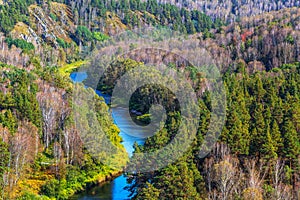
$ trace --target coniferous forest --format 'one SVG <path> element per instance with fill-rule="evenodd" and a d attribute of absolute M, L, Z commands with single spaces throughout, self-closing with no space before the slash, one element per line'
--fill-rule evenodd
<path fill-rule="evenodd" d="M 250 0 L 246 1 L 220 0 L 215 1 L 97 0 L 0 0 L 0 193 L 0 199 L 30 200 L 35 199 L 79 199 L 76 195 L 110 183 L 122 174 L 126 180 L 125 188 L 117 188 L 127 191 L 129 195 L 126 199 L 250 199 L 300 200 L 300 3 L 294 0 L 262 1 Z M 137 156 L 159 150 L 172 143 L 182 121 L 181 105 L 173 92 L 160 85 L 145 85 L 136 89 L 130 98 L 129 113 L 134 122 L 142 127 L 151 123 L 150 106 L 160 104 L 166 109 L 166 121 L 159 131 L 145 139 L 143 144 L 134 143 L 133 157 L 129 158 L 122 132 L 112 114 L 115 105 L 97 94 L 112 96 L 118 80 L 125 74 L 146 80 L 153 77 L 160 81 L 155 70 L 145 74 L 134 69 L 148 70 L 153 60 L 157 63 L 166 65 L 168 69 L 184 74 L 184 78 L 192 86 L 197 98 L 196 106 L 199 113 L 198 125 L 191 143 L 181 156 L 159 169 L 144 171 L 138 166 L 150 162 L 147 157 Z M 180 56 L 163 50 L 144 49 L 145 43 L 123 41 L 117 46 L 123 32 L 131 36 L 131 40 L 138 41 L 147 35 L 134 35 L 136 29 L 146 30 L 155 27 L 156 32 L 150 34 L 163 48 L 165 31 L 181 34 L 179 41 L 187 46 L 185 50 L 193 53 L 195 47 L 205 49 L 213 59 L 220 73 L 220 79 L 226 95 L 215 98 L 209 93 L 212 86 L 206 84 L 207 78 L 186 60 L 181 60 Z M 100 79 L 97 73 L 101 67 L 93 53 L 98 51 L 119 55 L 112 56 L 114 60 Z M 225 105 L 224 124 L 220 131 L 209 125 L 214 119 L 212 114 L 218 105 Z M 220 135 L 206 156 L 199 156 L 208 131 L 216 131 Z M 84 69 L 90 79 L 78 84 L 71 81 L 70 74 Z M 98 152 L 97 144 L 110 146 L 112 148 Z M 124 92 L 132 90 L 130 83 L 123 84 Z M 84 97 L 88 99 L 86 104 L 73 97 Z M 100 126 L 104 135 L 94 136 Z M 182 88 L 185 83 L 176 83 L 177 88 Z M 119 199 L 116 197 L 100 198 L 100 192 L 98 199 Z M 134 171 L 127 171 L 126 167 L 134 167 Z M 78 112 L 84 113 L 85 117 L 78 117 Z M 159 154 L 160 158 L 173 156 Z M 190 130 L 184 126 L 187 136 Z M 91 71 L 87 66 L 93 66 Z"/>

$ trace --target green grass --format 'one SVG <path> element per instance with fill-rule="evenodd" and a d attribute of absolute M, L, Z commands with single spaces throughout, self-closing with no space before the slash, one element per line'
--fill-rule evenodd
<path fill-rule="evenodd" d="M 65 76 L 69 76 L 70 74 L 71 73 L 76 69 L 87 63 L 89 61 L 83 60 L 79 60 L 81 61 L 77 61 L 73 63 L 67 64 L 59 68 L 60 75 L 61 74 Z"/>

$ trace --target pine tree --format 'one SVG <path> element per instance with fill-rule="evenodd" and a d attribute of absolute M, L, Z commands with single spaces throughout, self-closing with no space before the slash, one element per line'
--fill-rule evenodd
<path fill-rule="evenodd" d="M 195 30 L 194 24 L 190 18 L 188 18 L 185 23 L 186 25 L 186 30 L 188 34 L 192 34 L 196 33 L 196 28 Z"/>
<path fill-rule="evenodd" d="M 147 182 L 145 187 L 141 189 L 141 190 L 135 198 L 135 199 L 140 200 L 154 200 L 159 199 L 160 194 L 160 190 L 156 188 L 151 184 L 148 182 Z"/>
<path fill-rule="evenodd" d="M 274 144 L 275 144 L 273 140 L 272 136 L 270 132 L 270 127 L 268 123 L 266 126 L 266 130 L 264 134 L 264 142 L 261 148 L 261 151 L 264 157 L 269 160 L 270 159 L 276 159 L 277 157 L 276 148 Z"/>
<path fill-rule="evenodd" d="M 274 144 L 273 145 L 275 149 L 275 153 L 276 151 L 279 156 L 281 152 L 282 154 L 283 142 L 283 141 L 279 127 L 276 120 L 273 120 L 272 124 L 271 125 L 271 137 Z"/>
<path fill-rule="evenodd" d="M 179 161 L 175 166 L 171 165 L 167 167 L 163 170 L 161 171 L 161 175 L 157 177 L 155 182 L 156 182 L 157 187 L 161 192 L 159 198 L 162 199 L 200 199 L 200 197 L 194 185 L 195 181 L 194 180 L 193 172 L 189 169 L 187 163 L 183 161 Z"/>
<path fill-rule="evenodd" d="M 258 153 L 260 151 L 261 147 L 264 142 L 265 136 L 264 138 L 265 132 L 265 122 L 263 116 L 264 109 L 262 104 L 258 103 L 255 110 L 252 118 L 253 122 L 251 134 L 250 151 L 251 155 L 252 154 Z"/>
<path fill-rule="evenodd" d="M 247 129 L 243 129 L 243 125 L 240 119 L 239 118 L 237 113 L 235 109 L 235 104 L 229 111 L 227 116 L 226 127 L 227 133 L 223 132 L 223 137 L 228 145 L 229 145 L 232 151 L 236 153 L 244 154 L 248 154 L 249 142 L 249 134 Z"/>
<path fill-rule="evenodd" d="M 284 146 L 284 153 L 287 158 L 291 160 L 297 159 L 297 158 L 300 153 L 300 144 L 298 135 L 294 125 L 293 124 L 290 120 L 286 118 L 284 122 L 283 128 Z"/>
<path fill-rule="evenodd" d="M 7 110 L 4 115 L 5 117 L 1 119 L 0 117 L 0 122 L 6 127 L 7 127 L 10 132 L 11 133 L 15 133 L 17 128 L 17 120 L 16 118 L 11 111 L 12 110 Z"/>

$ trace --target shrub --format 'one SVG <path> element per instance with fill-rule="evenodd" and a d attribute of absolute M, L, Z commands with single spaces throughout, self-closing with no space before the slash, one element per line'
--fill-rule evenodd
<path fill-rule="evenodd" d="M 63 40 L 64 39 L 58 38 L 56 40 L 59 46 L 63 48 L 69 48 L 71 45 Z"/>
<path fill-rule="evenodd" d="M 108 39 L 109 39 L 109 35 L 108 37 L 107 35 L 100 32 L 93 32 L 93 38 L 98 41 L 104 41 Z"/>
<path fill-rule="evenodd" d="M 34 46 L 33 44 L 22 39 L 14 39 L 10 37 L 9 37 L 5 39 L 5 41 L 8 45 L 8 46 L 10 49 L 12 45 L 14 45 L 18 48 L 23 49 L 21 50 L 28 52 L 26 51 L 34 50 Z"/>
<path fill-rule="evenodd" d="M 42 186 L 41 191 L 42 194 L 47 196 L 51 198 L 62 199 L 68 199 L 69 193 L 69 191 L 65 188 L 67 187 L 66 182 L 64 179 L 60 181 L 56 179 L 52 179 L 48 181 Z"/>
<path fill-rule="evenodd" d="M 53 21 L 57 21 L 57 17 L 54 13 L 50 13 L 49 17 L 50 15 L 50 17 Z"/>
<path fill-rule="evenodd" d="M 285 42 L 292 44 L 294 44 L 295 40 L 294 42 L 294 39 L 292 35 L 288 35 L 285 39 Z"/>
<path fill-rule="evenodd" d="M 93 39 L 93 35 L 89 29 L 85 26 L 78 26 L 75 33 L 79 40 L 84 41 L 91 41 Z"/>

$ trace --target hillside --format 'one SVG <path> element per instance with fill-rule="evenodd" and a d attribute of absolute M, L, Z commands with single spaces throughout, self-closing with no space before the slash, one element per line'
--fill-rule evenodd
<path fill-rule="evenodd" d="M 300 5 L 299 1 L 295 0 L 275 0 L 277 1 L 267 0 L 262 1 L 256 0 L 244 0 L 246 1 L 238 0 L 206 0 L 208 1 L 202 0 L 196 1 L 190 0 L 176 1 L 170 0 L 166 2 L 180 7 L 184 7 L 190 9 L 194 9 L 201 10 L 209 16 L 215 19 L 219 18 L 227 22 L 232 22 L 238 20 L 243 17 L 247 17 L 259 15 L 267 12 L 276 11 L 283 9 L 295 7 L 299 7 Z M 163 3 L 167 3 L 160 0 L 157 2 Z"/>
<path fill-rule="evenodd" d="M 107 111 L 108 108 L 101 98 L 97 97 L 93 90 L 86 90 L 81 86 L 76 89 L 68 79 L 61 77 L 56 67 L 52 67 L 36 70 L 28 71 L 4 64 L 1 64 L 1 86 L 0 90 L 1 108 L 0 122 L 1 142 L 1 176 L 3 176 L 1 183 L 1 190 L 3 199 L 15 199 L 21 196 L 26 199 L 33 199 L 42 194 L 51 197 L 55 197 L 59 199 L 66 199 L 75 192 L 82 189 L 90 184 L 104 181 L 108 177 L 114 174 L 118 173 L 122 170 L 120 166 L 125 165 L 127 158 L 125 149 L 120 143 L 121 139 L 118 135 L 119 131 L 117 127 L 113 124 L 111 117 Z M 81 130 L 74 122 L 76 119 L 74 115 L 77 114 L 72 107 L 75 103 L 72 97 L 74 92 L 83 92 L 94 96 L 95 105 L 97 108 L 98 122 L 107 136 L 110 140 L 111 144 L 117 148 L 120 153 L 116 153 L 114 159 L 102 154 L 102 161 L 107 160 L 110 164 L 100 163 L 94 155 L 89 153 L 84 146 Z M 86 123 L 86 119 L 82 118 L 82 123 Z M 82 111 L 89 108 L 82 106 Z"/>
<path fill-rule="evenodd" d="M 103 98 L 99 97 L 94 90 L 72 82 L 69 77 L 70 73 L 87 64 L 97 67 L 99 63 L 98 57 L 91 57 L 96 50 L 111 52 L 118 51 L 122 56 L 117 58 L 95 87 L 105 93 L 112 94 L 117 80 L 128 71 L 141 67 L 146 70 L 149 64 L 164 64 L 176 72 L 182 72 L 198 98 L 196 106 L 200 113 L 199 126 L 190 148 L 177 160 L 158 170 L 145 172 L 138 168 L 126 176 L 134 199 L 299 199 L 300 175 L 300 35 L 300 14 L 299 1 L 294 0 L 268 1 L 238 1 L 234 0 L 208 1 L 98 0 L 0 0 L 0 177 L 0 199 L 67 199 L 75 193 L 95 184 L 102 183 L 121 173 L 129 160 L 117 127 Z M 136 168 L 131 163 L 153 164 L 144 157 L 139 157 L 137 153 L 154 152 L 169 144 L 176 135 L 181 121 L 180 107 L 172 91 L 159 85 L 146 85 L 135 90 L 130 102 L 131 118 L 140 125 L 146 125 L 151 121 L 149 112 L 150 106 L 159 104 L 165 106 L 167 116 L 165 125 L 153 136 L 147 138 L 144 145 L 134 145 L 136 154 L 127 169 Z M 226 98 L 217 97 L 213 105 L 205 73 L 199 73 L 191 63 L 178 55 L 193 55 L 195 48 L 203 48 L 207 50 L 221 72 L 220 79 L 225 86 Z M 211 130 L 220 133 L 220 138 L 212 151 L 206 157 L 200 157 L 201 148 L 212 118 L 212 106 L 225 105 L 226 118 L 223 130 Z M 146 30 L 150 27 L 155 27 L 156 44 L 160 49 L 143 48 L 148 44 L 141 40 L 123 41 L 114 40 L 121 33 L 139 28 Z M 189 44 L 177 47 L 178 52 L 163 51 L 164 45 L 169 45 L 160 37 L 164 30 L 183 34 L 175 44 Z M 131 76 L 140 78 L 157 77 L 158 71 L 153 70 L 147 74 L 141 74 L 134 71 Z M 99 75 L 87 70 L 91 80 Z M 130 84 L 124 84 L 124 92 L 131 91 Z M 177 83 L 171 86 L 182 88 L 185 83 Z M 160 158 L 177 155 L 175 150 L 171 155 L 159 155 Z"/>
<path fill-rule="evenodd" d="M 119 3 L 113 1 L 108 3 L 111 5 L 104 6 L 109 2 L 96 1 L 89 3 L 86 1 L 67 1 L 66 4 L 50 1 L 40 2 L 19 0 L 13 1 L 8 0 L 1 6 L 0 25 L 2 34 L 0 42 L 1 52 L 0 60 L 6 63 L 18 66 L 30 66 L 33 58 L 38 57 L 42 66 L 53 65 L 61 65 L 82 59 L 94 48 L 97 42 L 107 39 L 107 35 L 114 35 L 126 30 L 134 29 L 138 27 L 154 25 L 165 26 L 170 26 L 175 30 L 185 33 L 191 34 L 196 32 L 207 31 L 213 27 L 219 26 L 219 22 L 214 24 L 209 17 L 198 11 L 189 11 L 185 9 L 180 9 L 169 4 L 163 6 L 153 2 L 133 2 L 122 1 Z M 24 52 L 31 49 L 22 49 L 21 43 L 26 42 L 34 45 L 34 51 Z M 11 38 L 18 41 L 13 41 L 14 46 L 20 48 L 16 49 L 6 42 L 6 38 Z M 13 16 L 12 20 L 8 20 L 9 12 Z M 129 8 L 131 4 L 137 5 Z"/>

